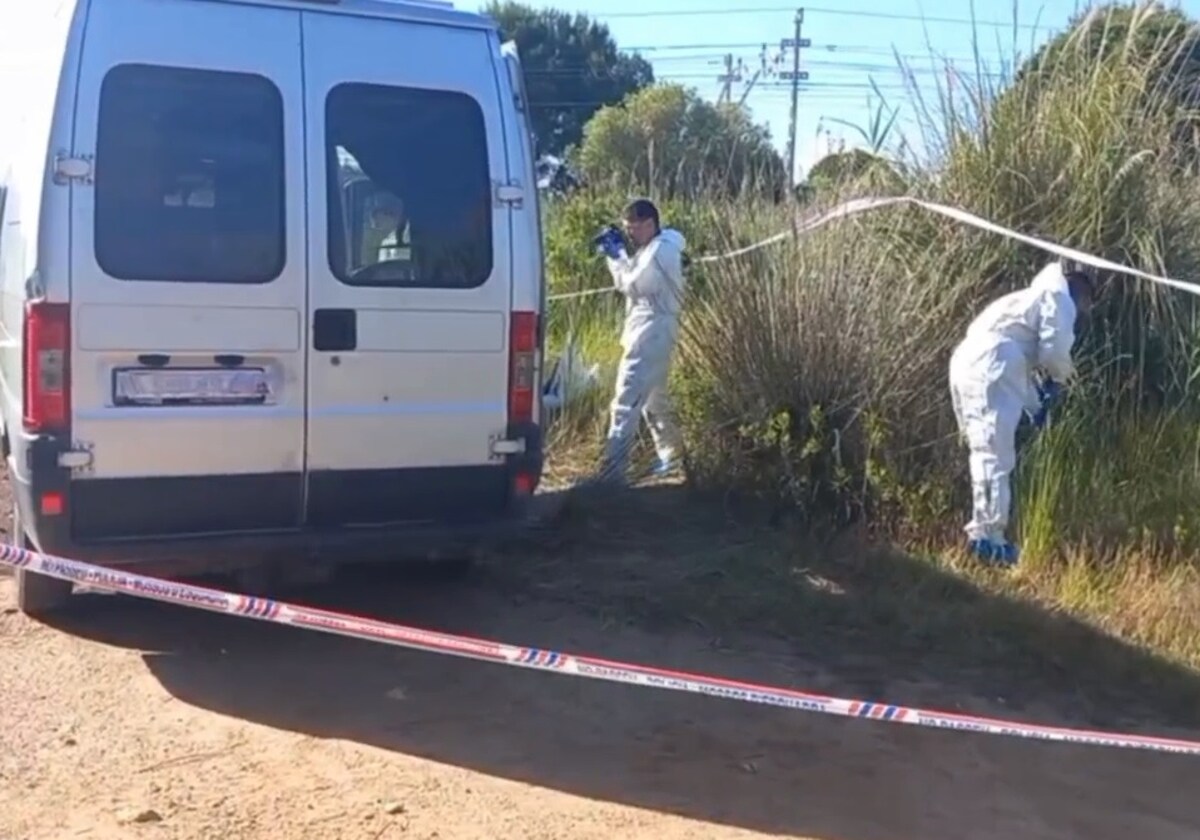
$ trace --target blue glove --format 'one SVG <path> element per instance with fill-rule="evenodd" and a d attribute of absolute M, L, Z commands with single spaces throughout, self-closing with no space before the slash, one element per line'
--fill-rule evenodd
<path fill-rule="evenodd" d="M 1039 399 L 1043 407 L 1047 407 L 1056 403 L 1061 395 L 1062 391 L 1062 386 L 1054 380 L 1049 379 L 1045 379 L 1038 388 Z"/>
<path fill-rule="evenodd" d="M 593 241 L 597 248 L 598 252 L 612 259 L 618 259 L 624 246 L 624 240 L 619 230 L 610 226 L 600 233 Z"/>
<path fill-rule="evenodd" d="M 621 255 L 624 248 L 624 243 L 622 237 L 614 231 L 613 235 L 606 238 L 602 246 L 603 253 L 610 259 L 618 259 Z"/>
<path fill-rule="evenodd" d="M 1047 421 L 1049 409 L 1057 402 L 1063 389 L 1060 384 L 1050 379 L 1047 379 L 1037 386 L 1037 390 L 1040 406 L 1031 419 L 1035 428 L 1042 429 Z"/>

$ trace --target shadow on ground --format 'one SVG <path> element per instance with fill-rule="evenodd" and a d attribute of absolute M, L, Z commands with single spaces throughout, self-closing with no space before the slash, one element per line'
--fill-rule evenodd
<path fill-rule="evenodd" d="M 1194 759 L 967 735 L 832 718 L 480 664 L 156 604 L 97 596 L 56 626 L 105 643 L 141 649 L 152 674 L 180 700 L 226 715 L 324 738 L 344 739 L 578 795 L 771 833 L 845 840 L 1083 837 L 1195 837 L 1200 831 L 1200 805 L 1193 804 L 1200 764 Z M 933 565 L 897 556 L 794 557 L 795 543 L 764 544 L 714 510 L 686 529 L 672 518 L 681 490 L 644 490 L 621 502 L 622 519 L 611 520 L 601 504 L 571 518 L 558 537 L 491 560 L 467 580 L 448 585 L 396 570 L 350 570 L 331 588 L 283 594 L 287 600 L 480 637 L 830 692 L 865 689 L 890 701 L 967 708 L 1056 722 L 1124 721 L 1141 709 L 1160 723 L 1195 723 L 1197 678 L 1067 619 L 981 593 Z M 737 626 L 769 630 L 772 637 L 741 635 Z M 1162 702 L 1143 695 L 1156 686 Z"/>

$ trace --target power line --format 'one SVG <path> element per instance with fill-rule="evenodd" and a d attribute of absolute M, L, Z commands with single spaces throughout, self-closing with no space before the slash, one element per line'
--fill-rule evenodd
<path fill-rule="evenodd" d="M 880 72 L 855 68 L 844 69 L 833 67 L 822 71 L 822 81 L 801 81 L 797 89 L 797 93 L 810 94 L 830 90 L 875 91 L 908 93 L 917 85 L 925 83 L 942 74 L 935 71 L 920 71 L 916 73 L 898 73 L 888 78 L 885 72 L 896 68 L 879 68 Z M 758 79 L 754 89 L 762 93 L 790 94 L 793 87 L 790 79 L 772 81 Z M 657 79 L 668 82 L 711 81 L 724 85 L 724 81 L 707 74 L 695 73 L 661 74 Z M 1007 77 L 1003 74 L 976 73 L 972 71 L 968 78 L 984 81 L 1002 81 Z M 614 104 L 608 100 L 590 100 L 566 103 L 571 105 Z M 561 74 L 550 78 L 586 78 L 583 74 Z M 868 75 L 868 80 L 855 80 L 861 74 Z"/>
<path fill-rule="evenodd" d="M 942 76 L 946 70 L 945 66 L 905 65 L 893 62 L 816 59 L 806 58 L 803 66 L 816 68 L 831 72 L 850 72 L 874 74 L 929 75 Z M 580 66 L 565 66 L 545 69 L 526 69 L 525 74 L 530 77 L 547 77 L 551 76 L 574 77 L 615 78 L 618 74 L 610 68 L 596 68 Z M 710 78 L 711 74 L 699 72 L 699 69 L 683 68 L 677 70 L 668 69 L 664 72 L 654 74 L 656 79 L 683 78 Z M 992 78 L 1004 78 L 1009 74 L 999 71 L 977 71 L 971 66 L 967 75 L 974 76 L 979 75 Z M 952 67 L 958 63 L 967 64 L 967 61 L 959 62 L 942 62 Z M 745 72 L 745 60 L 738 59 L 741 63 L 740 72 Z M 718 61 L 709 61 L 704 63 L 715 65 Z"/>
<path fill-rule="evenodd" d="M 814 43 L 797 35 L 793 38 L 748 42 L 705 42 L 678 44 L 652 44 L 622 48 L 622 52 L 655 53 L 655 63 L 673 62 L 675 68 L 654 73 L 657 80 L 670 81 L 704 80 L 721 83 L 719 102 L 732 102 L 732 83 L 742 82 L 747 62 L 728 51 L 756 49 L 764 66 L 754 74 L 738 103 L 744 103 L 754 88 L 772 101 L 778 95 L 791 94 L 788 147 L 789 157 L 795 154 L 799 94 L 826 102 L 856 98 L 860 94 L 911 94 L 929 81 L 931 75 L 939 78 L 957 63 L 970 66 L 967 75 L 981 81 L 1007 78 L 1010 74 L 976 70 L 977 56 L 950 57 L 935 53 L 905 54 L 891 48 L 858 44 Z M 988 27 L 1036 29 L 1038 25 L 986 20 L 822 7 L 805 7 L 822 15 Z M 792 11 L 799 22 L 805 12 L 782 6 L 744 8 L 686 8 L 609 13 L 606 18 L 645 18 L 758 13 Z M 565 66 L 525 70 L 533 79 L 608 78 L 616 75 L 610 67 Z M 582 100 L 537 103 L 536 108 L 592 108 L 615 104 L 610 101 Z M 768 48 L 792 53 L 790 70 L 772 66 L 767 58 Z M 800 71 L 799 54 L 801 46 L 821 57 L 807 58 L 803 67 L 820 69 L 821 81 L 808 82 L 808 71 Z M 713 66 L 724 63 L 722 75 L 699 72 L 701 65 Z M 893 61 L 870 60 L 884 56 L 892 57 Z M 1000 60 L 1001 67 L 1009 69 L 1011 62 Z M 774 64 L 784 61 L 780 54 Z M 865 74 L 869 79 L 854 78 Z"/>
<path fill-rule="evenodd" d="M 844 98 L 851 93 L 870 93 L 875 91 L 900 93 L 908 89 L 900 83 L 873 85 L 866 83 L 835 83 L 810 82 L 802 85 L 799 91 L 807 97 L 826 96 Z M 590 99 L 581 99 L 533 103 L 533 108 L 584 108 L 618 104 L 606 100 Z M 790 84 L 777 83 L 773 86 L 765 86 L 761 89 L 764 94 L 771 94 L 781 100 L 786 101 L 785 97 L 790 98 Z"/>
<path fill-rule="evenodd" d="M 1050 28 L 1040 24 L 1021 23 L 1017 21 L 997 21 L 872 11 L 825 7 L 805 7 L 808 12 L 851 17 L 988 27 L 992 28 L 1037 30 Z M 694 16 L 721 16 L 739 14 L 760 14 L 784 12 L 794 12 L 794 7 L 782 6 L 768 7 L 696 8 L 605 13 L 604 18 L 640 18 Z"/>
<path fill-rule="evenodd" d="M 662 17 L 697 16 L 699 15 L 710 16 L 741 14 L 760 14 L 778 12 L 794 12 L 794 7 L 773 6 L 775 7 L 754 7 L 715 9 L 711 8 L 697 8 L 606 13 L 604 18 L 639 18 Z"/>
<path fill-rule="evenodd" d="M 878 89 L 882 91 L 901 91 L 908 90 L 908 86 L 901 82 L 892 82 L 878 83 L 842 81 L 826 82 L 807 82 L 799 88 L 799 92 L 806 94 L 826 90 L 859 90 L 866 91 Z M 767 92 L 791 93 L 791 84 L 776 83 L 772 85 L 765 85 L 762 89 Z"/>
<path fill-rule="evenodd" d="M 809 92 L 828 84 L 853 85 L 866 89 L 873 85 L 882 89 L 891 87 L 907 89 L 940 78 L 947 72 L 956 73 L 951 67 L 905 66 L 891 63 L 818 60 L 805 60 L 804 67 L 819 70 L 823 81 L 808 82 L 807 71 L 800 72 L 799 92 Z M 733 73 L 715 77 L 709 73 L 680 70 L 655 73 L 656 80 L 663 82 L 687 82 L 714 81 L 722 85 L 718 102 L 732 102 L 731 84 L 745 80 L 746 64 L 744 60 L 736 59 Z M 780 90 L 791 91 L 792 72 L 780 72 L 764 61 L 764 67 L 754 73 L 738 102 L 744 103 L 753 89 L 764 91 Z M 588 68 L 560 68 L 549 70 L 526 70 L 527 78 L 539 80 L 595 80 L 616 78 L 612 71 Z M 1012 77 L 1010 73 L 977 70 L 972 67 L 962 73 L 967 79 L 1000 83 Z M 734 60 L 731 53 L 727 61 Z"/>
<path fill-rule="evenodd" d="M 889 47 L 827 43 L 820 43 L 813 41 L 807 49 L 813 52 L 820 52 L 834 54 L 860 54 L 893 57 L 898 56 L 903 59 L 920 60 L 931 58 L 972 63 L 976 60 L 976 56 L 967 54 L 957 55 L 942 54 L 932 51 L 925 53 L 901 53 Z M 763 40 L 754 42 L 735 42 L 653 45 L 640 45 L 620 48 L 622 52 L 634 53 L 653 52 L 667 52 L 704 49 L 713 50 L 731 50 L 760 49 L 763 45 Z M 725 53 L 704 53 L 687 56 L 665 56 L 652 58 L 653 62 L 674 61 L 685 61 L 702 58 L 721 59 Z"/>
<path fill-rule="evenodd" d="M 633 52 L 645 52 L 699 49 L 747 49 L 760 47 L 762 42 L 734 42 L 652 45 L 648 45 L 628 47 L 621 47 L 622 51 Z"/>
<path fill-rule="evenodd" d="M 578 68 L 579 69 L 545 70 L 531 70 L 525 71 L 525 75 L 530 78 L 574 78 L 613 79 L 617 75 L 609 71 Z M 712 74 L 704 73 L 668 72 L 654 75 L 656 79 L 679 79 L 683 78 L 700 79 L 712 79 Z"/>
<path fill-rule="evenodd" d="M 669 44 L 648 44 L 619 47 L 623 52 L 665 52 L 687 50 L 718 50 L 759 48 L 763 44 L 762 40 L 749 42 L 716 42 Z M 892 48 L 867 45 L 848 45 L 832 43 L 823 43 L 813 42 L 811 49 L 829 51 L 853 51 L 893 53 Z M 668 60 L 664 58 L 654 60 Z"/>

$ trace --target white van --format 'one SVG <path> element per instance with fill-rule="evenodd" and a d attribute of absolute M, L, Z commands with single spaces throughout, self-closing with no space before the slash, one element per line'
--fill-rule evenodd
<path fill-rule="evenodd" d="M 47 553 L 172 576 L 301 566 L 433 551 L 456 557 L 461 546 L 517 524 L 542 471 L 540 372 L 543 342 L 544 283 L 536 179 L 519 64 L 490 19 L 442 3 L 383 0 L 39 0 L 5 4 L 0 14 L 0 138 L 3 443 L 14 499 L 12 537 Z M 72 588 L 56 580 L 19 572 L 20 609 L 38 613 L 62 605 Z"/>

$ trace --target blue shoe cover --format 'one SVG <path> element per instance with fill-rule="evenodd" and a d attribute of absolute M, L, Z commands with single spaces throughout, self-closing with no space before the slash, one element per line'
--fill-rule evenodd
<path fill-rule="evenodd" d="M 1019 560 L 1019 550 L 1017 546 L 1007 541 L 1004 541 L 996 546 L 996 564 L 1006 567 L 1012 567 L 1017 565 Z"/>
<path fill-rule="evenodd" d="M 968 551 L 975 557 L 980 560 L 990 563 L 995 552 L 993 544 L 990 540 L 980 538 L 968 540 Z"/>
<path fill-rule="evenodd" d="M 968 547 L 971 554 L 988 565 L 1003 567 L 1011 567 L 1017 564 L 1019 556 L 1019 552 L 1016 546 L 1006 541 L 998 542 L 988 539 L 974 539 L 968 542 Z"/>

